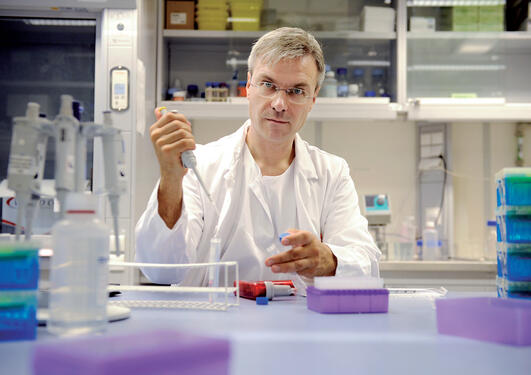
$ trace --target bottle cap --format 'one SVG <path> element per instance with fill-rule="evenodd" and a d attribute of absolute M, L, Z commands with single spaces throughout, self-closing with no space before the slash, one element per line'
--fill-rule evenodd
<path fill-rule="evenodd" d="M 337 74 L 340 75 L 345 74 L 345 75 L 347 74 L 347 70 L 348 69 L 344 68 L 340 67 L 342 68 L 337 68 Z"/>
<path fill-rule="evenodd" d="M 96 197 L 91 194 L 76 192 L 72 192 L 67 194 L 65 205 L 67 213 L 75 213 L 82 214 L 95 213 L 97 205 Z"/>
<path fill-rule="evenodd" d="M 283 238 L 290 235 L 292 233 L 286 232 L 285 232 L 279 235 L 279 241 L 282 242 Z"/>
<path fill-rule="evenodd" d="M 28 104 L 27 102 L 26 117 L 33 119 L 37 119 L 39 116 L 39 112 L 40 106 L 38 103 L 30 102 Z"/>

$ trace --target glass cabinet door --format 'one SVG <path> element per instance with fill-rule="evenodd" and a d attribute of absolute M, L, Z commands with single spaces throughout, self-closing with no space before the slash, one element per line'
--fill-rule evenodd
<path fill-rule="evenodd" d="M 531 33 L 506 30 L 510 23 L 504 20 L 512 14 L 510 6 L 505 7 L 505 0 L 490 0 L 478 1 L 470 0 L 452 1 L 408 0 L 407 76 L 407 93 L 409 98 L 498 98 L 500 102 L 524 103 L 531 101 Z"/>

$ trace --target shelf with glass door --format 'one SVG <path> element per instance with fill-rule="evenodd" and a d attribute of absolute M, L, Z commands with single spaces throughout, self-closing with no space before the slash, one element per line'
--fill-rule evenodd
<path fill-rule="evenodd" d="M 163 32 L 163 37 L 167 39 L 179 38 L 180 39 L 187 39 L 187 38 L 196 40 L 201 39 L 257 39 L 266 33 L 268 31 L 237 31 L 227 30 L 223 31 L 207 30 L 177 30 L 165 29 Z M 371 40 L 392 40 L 396 39 L 396 32 L 375 32 L 353 31 L 342 30 L 340 31 L 327 31 L 311 32 L 318 40 L 333 39 Z"/>
<path fill-rule="evenodd" d="M 397 118 L 399 107 L 396 103 L 390 103 L 388 98 L 318 98 L 308 117 L 309 120 L 328 120 L 332 119 L 337 120 L 393 120 Z M 179 101 L 162 101 L 159 106 L 164 106 L 171 110 L 177 110 L 187 116 L 187 118 L 199 120 L 206 119 L 246 119 L 249 115 L 248 103 L 246 98 L 229 98 L 229 102 Z"/>

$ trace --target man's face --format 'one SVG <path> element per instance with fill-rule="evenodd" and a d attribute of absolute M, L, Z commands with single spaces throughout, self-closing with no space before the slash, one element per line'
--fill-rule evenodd
<path fill-rule="evenodd" d="M 315 102 L 318 90 L 316 90 L 318 73 L 314 58 L 308 55 L 295 59 L 285 59 L 275 64 L 269 65 L 258 61 L 254 69 L 252 77 L 248 72 L 247 91 L 247 97 L 249 101 L 249 108 L 252 130 L 260 140 L 273 143 L 285 143 L 292 142 L 297 131 L 301 129 L 304 124 L 308 114 Z M 271 97 L 267 98 L 260 94 L 260 88 L 256 86 L 262 82 L 269 82 L 282 89 L 293 88 L 302 88 L 309 97 L 301 103 L 294 103 L 283 90 L 279 90 Z"/>

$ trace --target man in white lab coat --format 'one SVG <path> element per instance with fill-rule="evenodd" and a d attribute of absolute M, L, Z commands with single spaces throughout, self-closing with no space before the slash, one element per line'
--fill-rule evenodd
<path fill-rule="evenodd" d="M 296 28 L 280 28 L 264 35 L 253 46 L 248 63 L 247 95 L 250 117 L 235 133 L 203 146 L 195 144 L 190 125 L 184 114 L 167 113 L 163 116 L 156 110 L 157 121 L 150 127 L 151 137 L 159 163 L 161 177 L 136 228 L 136 261 L 155 263 L 182 263 L 209 262 L 210 238 L 218 237 L 221 243 L 220 261 L 238 261 L 241 280 L 293 279 L 299 288 L 312 283 L 314 276 L 379 276 L 378 261 L 380 253 L 368 231 L 366 219 L 360 213 L 357 194 L 346 161 L 303 142 L 298 134 L 315 102 L 324 74 L 324 59 L 320 46 L 311 34 Z M 194 269 L 181 272 L 149 268 L 142 271 L 155 283 L 181 283 L 185 285 L 205 285 L 209 282 L 205 271 Z M 187 173 L 180 160 L 181 152 L 195 149 L 198 170 L 211 194 L 220 215 L 202 190 L 194 173 Z M 280 243 L 279 234 L 290 232 Z"/>

